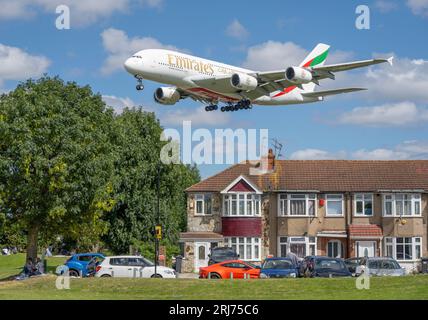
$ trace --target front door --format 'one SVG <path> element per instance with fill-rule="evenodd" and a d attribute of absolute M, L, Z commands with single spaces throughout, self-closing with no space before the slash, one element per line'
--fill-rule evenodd
<path fill-rule="evenodd" d="M 374 241 L 357 241 L 356 244 L 357 250 L 356 250 L 358 258 L 359 257 L 375 257 L 376 247 L 376 242 Z"/>
<path fill-rule="evenodd" d="M 210 247 L 210 243 L 208 242 L 196 242 L 195 245 L 195 271 L 198 272 L 200 267 L 206 267 L 208 264 L 209 257 L 208 256 Z"/>

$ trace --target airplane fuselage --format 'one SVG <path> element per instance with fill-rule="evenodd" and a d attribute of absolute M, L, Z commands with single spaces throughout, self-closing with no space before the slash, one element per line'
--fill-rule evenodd
<path fill-rule="evenodd" d="M 194 81 L 215 78 L 230 77 L 236 73 L 250 74 L 255 72 L 254 71 L 210 60 L 197 57 L 183 53 L 169 50 L 159 49 L 148 49 L 137 52 L 125 62 L 125 67 L 127 71 L 136 77 L 174 86 L 206 100 L 212 100 L 216 102 L 234 103 L 243 99 L 242 95 L 226 81 L 219 83 L 214 81 L 203 86 L 197 85 Z M 303 90 L 296 86 L 292 86 L 281 90 L 276 91 L 253 100 L 251 104 L 268 105 L 282 105 L 315 102 L 323 99 L 302 96 Z"/>

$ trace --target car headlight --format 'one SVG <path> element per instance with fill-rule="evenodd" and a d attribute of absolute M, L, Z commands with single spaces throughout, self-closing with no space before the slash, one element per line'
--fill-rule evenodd
<path fill-rule="evenodd" d="M 268 275 L 264 274 L 266 273 L 261 273 L 260 276 L 260 278 L 269 278 Z"/>
<path fill-rule="evenodd" d="M 291 273 L 290 272 L 289 277 L 296 278 L 297 276 L 297 274 L 295 273 Z"/>

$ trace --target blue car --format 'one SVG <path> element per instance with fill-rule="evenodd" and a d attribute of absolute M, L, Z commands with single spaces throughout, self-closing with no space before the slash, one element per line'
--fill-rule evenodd
<path fill-rule="evenodd" d="M 69 270 L 69 275 L 72 277 L 87 277 L 95 274 L 95 269 L 97 265 L 105 259 L 105 255 L 98 253 L 82 253 L 78 254 L 73 254 L 65 263 Z"/>
<path fill-rule="evenodd" d="M 293 263 L 292 259 L 284 257 L 274 257 L 272 258 L 266 258 L 261 267 L 260 278 L 283 278 L 290 277 L 295 278 L 299 276 L 299 270 L 298 266 Z"/>

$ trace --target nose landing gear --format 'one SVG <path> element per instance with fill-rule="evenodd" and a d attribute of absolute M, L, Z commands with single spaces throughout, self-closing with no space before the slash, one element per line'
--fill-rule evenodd
<path fill-rule="evenodd" d="M 135 77 L 137 80 L 136 90 L 139 91 L 144 90 L 144 86 L 142 82 L 143 78 L 137 75 Z"/>

